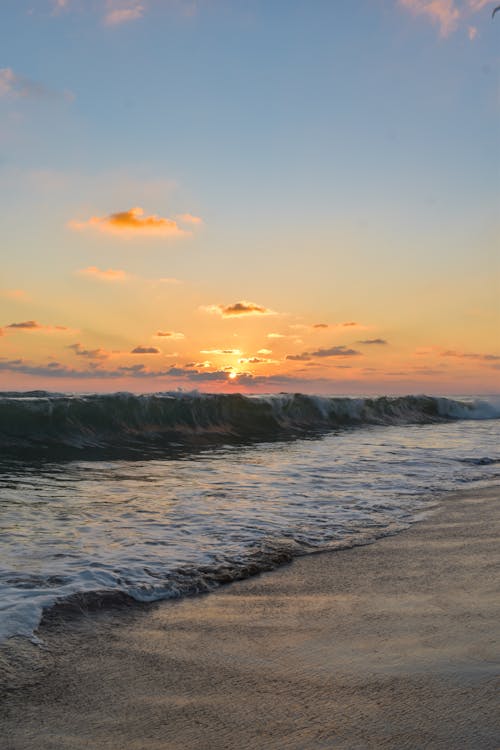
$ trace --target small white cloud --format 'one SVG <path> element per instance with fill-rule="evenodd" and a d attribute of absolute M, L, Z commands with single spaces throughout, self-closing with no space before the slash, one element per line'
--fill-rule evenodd
<path fill-rule="evenodd" d="M 140 19 L 143 15 L 145 11 L 145 7 L 142 4 L 134 2 L 134 3 L 119 4 L 115 2 L 108 2 L 108 11 L 104 17 L 104 24 L 110 26 L 114 26 Z"/>

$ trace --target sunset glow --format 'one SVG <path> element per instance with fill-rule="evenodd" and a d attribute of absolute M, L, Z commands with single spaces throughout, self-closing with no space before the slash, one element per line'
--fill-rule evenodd
<path fill-rule="evenodd" d="M 497 393 L 500 377 L 500 292 L 498 260 L 498 95 L 496 83 L 500 29 L 490 18 L 494 3 L 468 0 L 335 3 L 253 3 L 248 7 L 229 2 L 123 3 L 8 1 L 0 12 L 4 34 L 0 87 L 4 245 L 0 294 L 0 389 L 147 392 L 179 389 L 252 393 L 298 391 L 313 393 Z"/>

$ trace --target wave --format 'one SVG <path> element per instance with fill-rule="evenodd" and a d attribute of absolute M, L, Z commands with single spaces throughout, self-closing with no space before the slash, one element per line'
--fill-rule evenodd
<path fill-rule="evenodd" d="M 77 450 L 107 448 L 118 450 L 148 445 L 163 446 L 194 444 L 217 440 L 269 440 L 327 430 L 366 425 L 428 424 L 447 420 L 500 418 L 500 408 L 486 401 L 474 400 L 467 401 L 427 396 L 360 398 L 321 397 L 301 394 L 285 394 L 262 396 L 245 396 L 238 394 L 211 394 L 172 392 L 143 395 L 124 393 L 89 395 L 67 395 L 36 391 L 27 393 L 8 392 L 0 394 L 0 448 L 5 449 L 36 449 L 65 448 Z"/>

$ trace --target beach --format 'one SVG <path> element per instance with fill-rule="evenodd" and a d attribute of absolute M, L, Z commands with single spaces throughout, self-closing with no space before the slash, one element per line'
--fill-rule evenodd
<path fill-rule="evenodd" d="M 4 750 L 105 748 L 111 750 L 155 750 L 245 748 L 435 748 L 493 750 L 500 747 L 499 653 L 500 599 L 498 589 L 500 510 L 499 487 L 448 494 L 429 516 L 406 531 L 354 549 L 304 556 L 281 569 L 223 587 L 211 594 L 142 607 L 104 609 L 74 617 L 50 616 L 38 631 L 45 647 L 39 648 L 22 639 L 10 639 L 2 653 L 2 697 L 0 713 Z"/>

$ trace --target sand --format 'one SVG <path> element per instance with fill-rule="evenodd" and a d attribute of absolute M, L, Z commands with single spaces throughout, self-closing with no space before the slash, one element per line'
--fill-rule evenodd
<path fill-rule="evenodd" d="M 60 622 L 55 618 L 41 632 L 47 650 L 12 640 L 2 656 L 4 683 L 0 710 L 1 750 L 82 750 L 291 749 L 448 748 L 452 750 L 500 749 L 500 598 L 498 588 L 500 515 L 499 488 L 447 496 L 436 513 L 404 532 L 364 547 L 302 558 L 279 570 L 225 587 L 210 595 L 139 609 L 95 613 Z"/>

